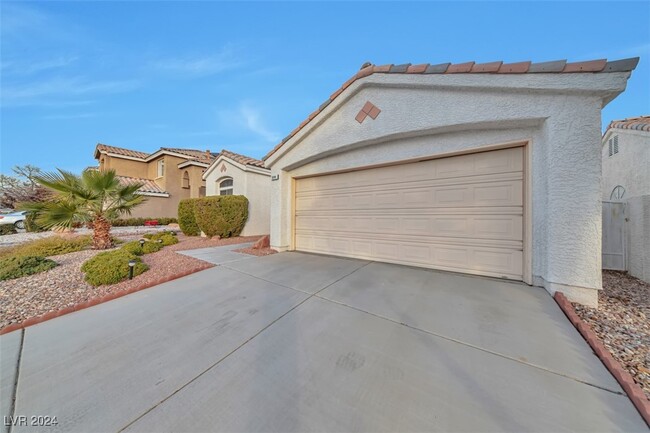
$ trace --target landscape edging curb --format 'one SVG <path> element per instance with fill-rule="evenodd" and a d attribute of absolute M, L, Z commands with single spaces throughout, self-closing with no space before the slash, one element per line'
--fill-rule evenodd
<path fill-rule="evenodd" d="M 619 383 L 642 417 L 650 428 L 650 401 L 646 398 L 645 394 L 639 385 L 635 383 L 634 379 L 612 355 L 589 325 L 580 318 L 571 303 L 562 292 L 555 292 L 553 297 L 561 309 L 570 321 L 583 337 L 602 362 Z"/>
<path fill-rule="evenodd" d="M 81 303 L 58 310 L 48 312 L 39 316 L 29 318 L 21 322 L 8 325 L 0 330 L 1 335 L 41 323 L 54 318 L 78 311 L 106 302 L 137 292 L 164 283 L 213 267 L 214 265 L 206 263 L 182 272 L 141 284 L 130 289 L 118 291 L 99 297 L 92 298 Z"/>

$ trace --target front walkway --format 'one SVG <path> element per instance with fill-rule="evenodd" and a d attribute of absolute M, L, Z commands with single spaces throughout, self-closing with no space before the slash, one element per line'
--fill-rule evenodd
<path fill-rule="evenodd" d="M 545 291 L 522 284 L 370 262 L 297 253 L 285 253 L 239 260 L 41 324 L 0 337 L 2 372 L 2 415 L 10 409 L 16 370 L 18 374 L 14 415 L 57 416 L 57 431 L 540 431 L 647 431 L 647 426 L 620 388 Z"/>

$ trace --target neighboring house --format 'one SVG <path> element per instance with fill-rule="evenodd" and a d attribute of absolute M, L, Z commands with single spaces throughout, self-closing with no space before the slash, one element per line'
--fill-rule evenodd
<path fill-rule="evenodd" d="M 650 194 L 650 116 L 643 116 L 634 118 L 612 121 L 602 138 L 602 172 L 603 200 L 616 200 L 624 198 L 635 197 Z"/>
<path fill-rule="evenodd" d="M 203 173 L 218 156 L 209 151 L 175 148 L 162 148 L 152 153 L 143 152 L 101 144 L 96 145 L 94 156 L 99 162 L 98 170 L 115 170 L 121 181 L 126 184 L 138 182 L 144 183 L 143 187 L 139 190 L 139 194 L 147 197 L 147 201 L 142 205 L 137 207 L 132 214 L 136 217 L 177 217 L 178 205 L 181 199 L 205 196 L 205 183 L 202 179 Z"/>
<path fill-rule="evenodd" d="M 562 291 L 573 301 L 595 306 L 601 286 L 601 172 L 600 167 L 601 109 L 622 92 L 639 58 L 608 62 L 604 60 L 578 62 L 456 64 L 364 66 L 263 159 L 271 171 L 271 247 L 280 250 L 298 250 L 518 280 L 546 288 L 551 293 Z"/>
<path fill-rule="evenodd" d="M 225 150 L 222 150 L 216 160 L 208 167 L 203 175 L 203 179 L 206 184 L 206 192 L 207 196 L 218 195 L 245 195 L 249 201 L 249 214 L 247 222 L 242 233 L 244 236 L 268 234 L 270 225 L 269 221 L 270 215 L 270 170 L 265 167 L 263 161 L 258 160 Z"/>
<path fill-rule="evenodd" d="M 603 211 L 603 228 L 605 232 L 603 250 L 604 257 L 603 266 L 607 269 L 628 270 L 631 275 L 650 282 L 650 115 L 612 121 L 602 138 L 602 195 L 603 201 L 623 203 L 605 203 Z"/>

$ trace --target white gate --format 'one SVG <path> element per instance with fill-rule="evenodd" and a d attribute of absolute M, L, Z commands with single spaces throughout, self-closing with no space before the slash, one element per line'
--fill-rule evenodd
<path fill-rule="evenodd" d="M 626 264 L 626 255 L 625 234 L 626 227 L 625 206 L 625 202 L 615 202 L 603 201 L 602 222 L 602 269 L 627 271 Z"/>

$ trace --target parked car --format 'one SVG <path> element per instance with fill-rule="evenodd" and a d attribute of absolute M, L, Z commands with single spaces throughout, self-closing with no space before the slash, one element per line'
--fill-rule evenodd
<path fill-rule="evenodd" d="M 13 212 L 5 214 L 0 214 L 0 225 L 10 224 L 14 225 L 16 229 L 25 229 L 25 222 L 27 211 L 17 211 L 17 212 Z"/>

